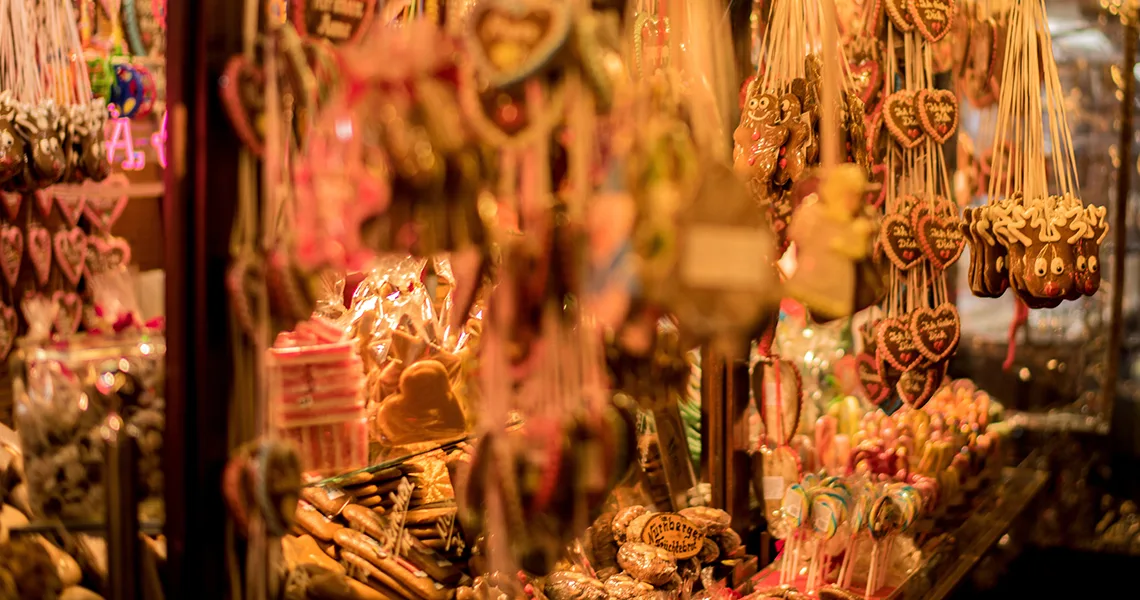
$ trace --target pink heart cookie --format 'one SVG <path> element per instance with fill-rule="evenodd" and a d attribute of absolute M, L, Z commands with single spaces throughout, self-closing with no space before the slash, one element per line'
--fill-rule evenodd
<path fill-rule="evenodd" d="M 17 336 L 18 328 L 17 314 L 14 308 L 0 302 L 0 360 L 7 358 Z"/>
<path fill-rule="evenodd" d="M 77 285 L 85 270 L 85 263 L 88 250 L 87 236 L 82 229 L 77 227 L 69 230 L 59 230 L 54 237 L 54 246 L 56 262 L 67 279 L 72 285 Z"/>
<path fill-rule="evenodd" d="M 128 201 L 128 196 L 94 196 L 87 198 L 83 211 L 91 220 L 93 225 L 98 229 L 104 232 L 110 232 L 111 228 L 121 215 Z"/>
<path fill-rule="evenodd" d="M 0 269 L 9 286 L 14 287 L 18 278 L 24 250 L 24 234 L 19 228 L 5 224 L 0 231 Z"/>
<path fill-rule="evenodd" d="M 45 219 L 49 218 L 51 214 L 51 210 L 53 203 L 53 198 L 45 189 L 37 189 L 34 193 L 30 194 L 34 197 L 36 205 Z"/>
<path fill-rule="evenodd" d="M 5 211 L 10 220 L 15 221 L 19 214 L 22 203 L 22 197 L 19 193 L 9 192 L 0 192 L 0 198 L 2 198 Z"/>
<path fill-rule="evenodd" d="M 88 242 L 90 252 L 87 256 L 88 272 L 94 273 L 112 270 L 128 265 L 131 260 L 131 249 L 129 243 L 122 237 L 105 236 L 107 237 L 89 237 Z"/>
<path fill-rule="evenodd" d="M 81 195 L 73 193 L 56 193 L 55 200 L 68 226 L 74 227 L 78 225 L 79 218 L 83 214 L 86 203 L 86 199 Z"/>
<path fill-rule="evenodd" d="M 27 233 L 27 250 L 35 272 L 37 284 L 41 286 L 46 284 L 50 272 L 52 255 L 52 243 L 50 234 L 41 224 L 34 223 L 29 226 Z"/>
<path fill-rule="evenodd" d="M 73 291 L 56 290 L 51 297 L 58 308 L 55 320 L 56 331 L 63 335 L 69 335 L 77 332 L 82 321 L 83 313 L 83 305 L 81 297 Z"/>

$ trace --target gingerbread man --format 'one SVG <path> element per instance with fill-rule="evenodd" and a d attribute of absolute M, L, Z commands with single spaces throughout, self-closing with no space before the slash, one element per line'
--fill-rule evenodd
<path fill-rule="evenodd" d="M 736 145 L 734 165 L 736 172 L 760 183 L 766 183 L 771 180 L 776 168 L 780 150 L 789 138 L 789 129 L 780 122 L 780 104 L 776 96 L 769 94 L 751 94 L 742 116 L 740 124 L 734 132 L 734 141 Z"/>
<path fill-rule="evenodd" d="M 797 181 L 802 177 L 807 165 L 807 150 L 812 134 L 812 130 L 808 115 L 802 114 L 800 99 L 794 94 L 789 93 L 782 96 L 780 103 L 783 116 L 782 122 L 788 131 L 788 138 L 786 143 L 780 151 L 780 156 L 774 178 L 775 183 L 782 185 Z"/>

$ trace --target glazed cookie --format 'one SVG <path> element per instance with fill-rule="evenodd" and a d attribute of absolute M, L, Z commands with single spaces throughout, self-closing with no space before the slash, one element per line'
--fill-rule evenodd
<path fill-rule="evenodd" d="M 642 541 L 642 535 L 646 526 L 651 518 L 658 513 L 647 513 L 639 516 L 631 521 L 626 529 L 626 542 L 638 542 Z"/>
<path fill-rule="evenodd" d="M 578 573 L 567 571 L 559 571 L 547 576 L 544 588 L 545 593 L 550 600 L 605 600 L 607 596 L 606 588 L 600 581 Z"/>
<path fill-rule="evenodd" d="M 649 512 L 647 508 L 640 505 L 636 505 L 618 511 L 613 519 L 611 527 L 614 539 L 619 544 L 627 541 L 627 530 L 630 524 L 637 518 Z"/>
<path fill-rule="evenodd" d="M 690 507 L 678 511 L 680 515 L 690 520 L 704 531 L 706 535 L 714 535 L 722 532 L 729 527 L 731 520 L 731 515 L 724 510 L 707 507 Z"/>
<path fill-rule="evenodd" d="M 618 563 L 629 574 L 641 581 L 655 585 L 662 585 L 668 583 L 676 573 L 677 567 L 674 557 L 670 552 L 643 543 L 633 542 L 628 542 L 619 549 L 618 556 Z"/>
<path fill-rule="evenodd" d="M 605 590 L 611 599 L 618 600 L 632 600 L 654 592 L 655 588 L 651 585 L 647 583 L 639 581 L 626 574 L 616 574 L 605 581 Z"/>

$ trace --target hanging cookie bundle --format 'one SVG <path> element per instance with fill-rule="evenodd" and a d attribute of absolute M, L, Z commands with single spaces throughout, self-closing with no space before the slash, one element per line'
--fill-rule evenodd
<path fill-rule="evenodd" d="M 881 306 L 881 318 L 873 321 L 866 335 L 863 354 L 857 358 L 857 371 L 868 399 L 888 411 L 898 406 L 897 399 L 920 408 L 942 384 L 948 359 L 955 353 L 960 337 L 959 314 L 947 295 L 946 270 L 958 260 L 965 245 L 955 205 L 950 198 L 950 179 L 942 147 L 957 131 L 960 110 L 954 93 L 934 88 L 933 45 L 950 34 L 956 10 L 953 1 L 914 0 L 887 3 L 887 73 L 881 119 L 890 144 L 886 152 L 885 208 L 875 251 L 889 267 L 888 292 Z"/>
<path fill-rule="evenodd" d="M 822 68 L 820 51 L 822 39 L 822 9 L 819 1 L 778 0 L 772 4 L 767 42 L 759 73 L 748 88 L 740 122 L 733 135 L 735 144 L 733 159 L 735 171 L 748 182 L 754 199 L 766 214 L 776 238 L 781 255 L 789 243 L 787 229 L 797 203 L 791 188 L 820 162 L 820 124 L 824 114 L 821 105 Z M 845 58 L 840 59 L 844 66 L 838 101 L 841 158 L 867 167 L 864 116 L 864 99 L 852 84 Z"/>
<path fill-rule="evenodd" d="M 1100 281 L 1100 246 L 1108 232 L 1105 207 L 1081 203 L 1073 142 L 1065 111 L 1063 92 L 1052 52 L 1052 40 L 1042 1 L 1024 0 L 1016 3 L 1011 13 L 993 153 L 1009 147 L 1007 159 L 998 162 L 989 184 L 989 203 L 965 211 L 963 230 L 971 246 L 970 289 L 980 297 L 998 297 L 1009 287 L 1031 308 L 1051 308 L 1097 291 Z"/>

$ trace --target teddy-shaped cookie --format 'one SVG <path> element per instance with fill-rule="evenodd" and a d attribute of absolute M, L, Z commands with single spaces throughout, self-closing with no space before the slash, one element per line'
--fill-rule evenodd
<path fill-rule="evenodd" d="M 400 376 L 399 392 L 383 401 L 377 410 L 375 428 L 381 443 L 391 446 L 433 441 L 461 436 L 466 432 L 466 419 L 460 404 L 451 387 L 445 367 L 436 360 L 423 360 L 407 367 Z"/>
<path fill-rule="evenodd" d="M 789 93 L 783 95 L 780 99 L 781 122 L 788 132 L 787 141 L 779 152 L 779 158 L 773 180 L 779 185 L 785 185 L 791 182 L 799 181 L 807 167 L 807 152 L 812 134 L 810 115 L 802 115 L 801 100 L 795 94 Z"/>
<path fill-rule="evenodd" d="M 780 103 L 776 96 L 754 90 L 750 96 L 741 117 L 741 121 L 734 133 L 734 170 L 739 174 L 754 182 L 767 185 L 776 169 L 780 150 L 788 140 L 790 131 L 780 121 L 781 116 Z"/>

